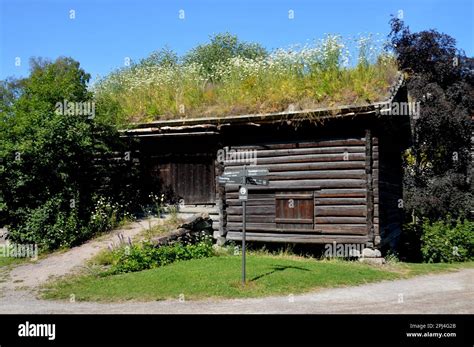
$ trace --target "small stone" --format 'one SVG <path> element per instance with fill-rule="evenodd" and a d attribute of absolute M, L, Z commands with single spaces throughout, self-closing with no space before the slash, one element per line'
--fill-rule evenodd
<path fill-rule="evenodd" d="M 376 253 L 375 250 L 368 248 L 364 248 L 362 252 L 362 257 L 365 258 L 374 258 L 376 257 Z"/>

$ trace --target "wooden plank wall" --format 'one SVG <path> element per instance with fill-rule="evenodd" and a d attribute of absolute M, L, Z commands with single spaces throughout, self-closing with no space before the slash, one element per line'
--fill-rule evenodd
<path fill-rule="evenodd" d="M 366 138 L 364 133 L 362 136 L 297 143 L 282 143 L 231 147 L 236 150 L 257 150 L 257 168 L 268 168 L 270 185 L 266 187 L 258 186 L 249 188 L 249 199 L 247 205 L 247 229 L 250 239 L 281 241 L 285 239 L 289 242 L 325 242 L 332 236 L 344 242 L 367 240 L 368 233 L 367 224 L 367 185 Z M 276 210 L 275 193 L 290 190 L 301 192 L 314 192 L 314 230 L 303 228 L 284 228 L 275 224 Z M 238 185 L 227 185 L 225 193 L 227 220 L 226 228 L 229 238 L 237 238 L 242 226 L 242 210 L 241 203 L 238 199 Z M 243 168 L 240 163 L 224 162 L 224 170 L 231 170 Z M 374 206 L 374 214 L 378 213 Z"/>
<path fill-rule="evenodd" d="M 215 179 L 214 160 L 210 157 L 189 157 L 185 158 L 169 159 L 162 160 L 158 159 L 153 168 L 152 172 L 154 172 L 164 189 L 171 189 L 176 197 L 184 199 L 184 204 L 205 204 L 214 203 L 215 199 Z"/>

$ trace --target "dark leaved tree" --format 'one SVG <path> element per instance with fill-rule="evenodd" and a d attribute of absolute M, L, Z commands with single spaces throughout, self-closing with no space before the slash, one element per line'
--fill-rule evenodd
<path fill-rule="evenodd" d="M 405 205 L 410 215 L 428 218 L 432 221 L 445 218 L 448 214 L 454 217 L 467 217 L 470 211 L 472 198 L 470 187 L 471 114 L 474 107 L 473 88 L 471 70 L 465 68 L 466 57 L 463 52 L 456 49 L 456 42 L 454 38 L 433 30 L 412 33 L 400 19 L 394 18 L 390 21 L 392 30 L 390 37 L 400 68 L 406 75 L 409 94 L 416 102 L 420 102 L 420 115 L 413 120 L 414 125 L 413 144 L 405 158 Z"/>

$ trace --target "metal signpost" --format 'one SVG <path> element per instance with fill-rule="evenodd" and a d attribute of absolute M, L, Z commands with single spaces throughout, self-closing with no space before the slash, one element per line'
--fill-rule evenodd
<path fill-rule="evenodd" d="M 239 198 L 242 202 L 243 215 L 242 234 L 242 284 L 245 285 L 246 281 L 246 204 L 248 197 L 248 189 L 247 185 L 268 185 L 268 180 L 261 178 L 268 175 L 269 171 L 266 169 L 249 169 L 244 165 L 244 170 L 223 172 L 223 175 L 218 177 L 218 182 L 221 184 L 240 184 L 239 189 Z"/>

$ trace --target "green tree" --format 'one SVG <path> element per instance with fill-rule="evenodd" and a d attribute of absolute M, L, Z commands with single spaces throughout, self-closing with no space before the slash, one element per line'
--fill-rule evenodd
<path fill-rule="evenodd" d="M 179 62 L 179 58 L 176 52 L 168 47 L 163 48 L 153 52 L 146 58 L 141 60 L 136 66 L 151 66 L 172 67 L 177 66 Z"/>
<path fill-rule="evenodd" d="M 408 27 L 400 20 L 395 18 L 391 20 L 392 30 L 390 36 L 401 70 L 406 73 L 408 91 L 415 101 L 420 103 L 420 116 L 412 120 L 414 125 L 413 144 L 405 159 L 405 206 L 411 215 L 413 211 L 417 217 L 425 217 L 432 221 L 443 219 L 449 214 L 455 218 L 469 216 L 472 199 L 470 181 L 471 114 L 474 108 L 474 89 L 471 69 L 463 69 L 466 58 L 462 51 L 456 50 L 456 41 L 448 35 L 432 30 L 412 33 Z"/>
<path fill-rule="evenodd" d="M 209 43 L 199 45 L 186 54 L 183 59 L 184 63 L 197 63 L 202 65 L 203 73 L 212 80 L 216 80 L 215 71 L 216 62 L 224 62 L 233 57 L 237 57 L 238 56 L 250 59 L 254 59 L 267 56 L 268 54 L 264 47 L 256 43 L 241 42 L 238 37 L 229 33 L 221 33 L 211 37 Z"/>
<path fill-rule="evenodd" d="M 79 63 L 70 58 L 58 58 L 53 62 L 48 60 L 32 59 L 30 76 L 22 81 L 21 93 L 15 94 L 15 88 L 7 87 L 10 97 L 0 115 L 0 156 L 2 160 L 0 174 L 0 196 L 3 202 L 3 208 L 12 241 L 37 243 L 46 248 L 52 249 L 63 246 L 69 246 L 87 239 L 93 231 L 88 228 L 89 219 L 93 211 L 94 197 L 101 187 L 101 170 L 96 164 L 97 158 L 110 152 L 117 135 L 115 130 L 95 119 L 93 114 L 82 114 L 75 109 L 71 112 L 58 112 L 58 103 L 73 102 L 83 106 L 92 101 L 92 96 L 87 87 L 90 76 L 80 67 Z"/>

